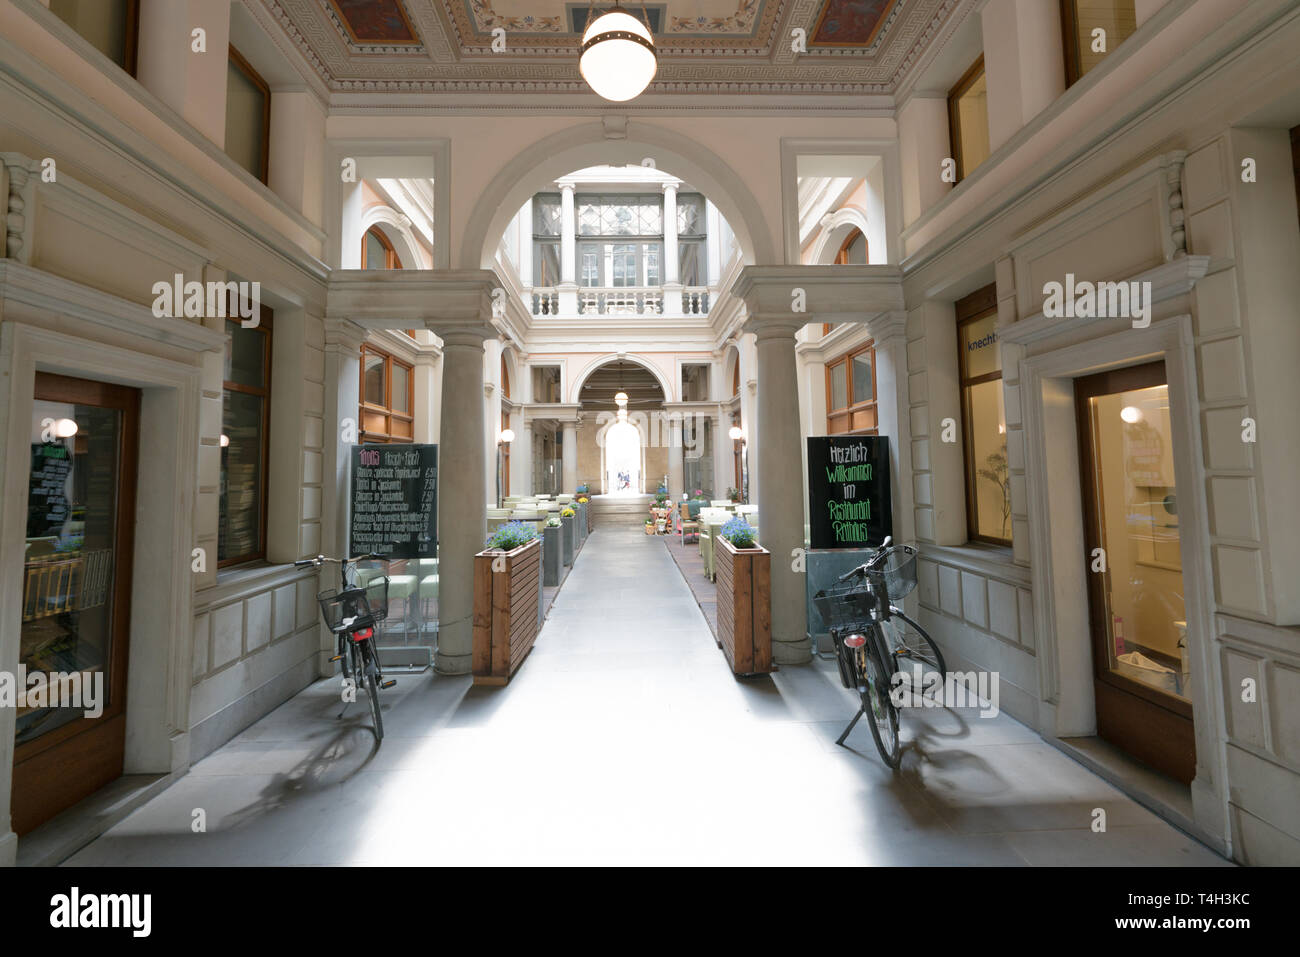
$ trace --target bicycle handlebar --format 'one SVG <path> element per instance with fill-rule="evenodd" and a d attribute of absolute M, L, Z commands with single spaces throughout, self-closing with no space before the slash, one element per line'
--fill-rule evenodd
<path fill-rule="evenodd" d="M 838 581 L 843 582 L 855 576 L 864 577 L 868 570 L 884 555 L 891 545 L 892 540 L 892 536 L 886 536 L 876 551 L 875 555 L 868 561 L 852 569 L 839 577 Z"/>
<path fill-rule="evenodd" d="M 361 561 L 384 558 L 378 553 L 368 553 L 348 559 L 333 558 L 320 555 L 313 558 L 298 560 L 293 563 L 295 567 L 318 566 L 324 563 L 347 564 L 354 564 Z"/>

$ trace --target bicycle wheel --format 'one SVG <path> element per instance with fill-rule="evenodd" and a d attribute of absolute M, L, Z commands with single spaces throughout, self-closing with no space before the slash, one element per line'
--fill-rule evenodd
<path fill-rule="evenodd" d="M 931 697 L 938 696 L 941 701 L 946 673 L 946 665 L 939 648 L 921 626 L 901 611 L 891 608 L 891 618 L 885 629 L 889 647 L 893 657 L 893 670 L 906 673 L 912 693 Z"/>
<path fill-rule="evenodd" d="M 878 632 L 875 636 L 868 635 L 868 640 L 859 650 L 859 659 L 864 685 L 861 689 L 863 709 L 867 716 L 876 745 L 883 761 L 891 768 L 898 768 L 901 758 L 901 742 L 899 734 L 899 712 L 889 694 L 892 672 L 881 659 L 881 653 L 877 644 L 881 637 Z"/>
<path fill-rule="evenodd" d="M 365 679 L 366 691 L 369 701 L 373 722 L 374 731 L 377 741 L 381 741 L 384 733 L 379 695 L 378 680 L 378 664 L 372 638 L 365 643 L 362 655 L 366 659 L 365 670 Z"/>

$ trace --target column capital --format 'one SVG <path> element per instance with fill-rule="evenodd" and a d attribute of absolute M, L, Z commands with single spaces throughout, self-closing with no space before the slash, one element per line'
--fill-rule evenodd
<path fill-rule="evenodd" d="M 895 337 L 905 335 L 906 321 L 906 311 L 898 310 L 879 314 L 868 322 L 868 330 L 873 340 L 877 342 L 883 342 Z"/>
<path fill-rule="evenodd" d="M 348 319 L 366 328 L 428 328 L 446 341 L 448 334 L 472 331 L 483 339 L 495 337 L 497 333 L 491 324 L 494 302 L 507 289 L 492 270 L 333 270 L 329 279 L 326 301 L 326 318 Z"/>
<path fill-rule="evenodd" d="M 780 338 L 788 338 L 793 343 L 797 331 L 813 319 L 804 313 L 776 313 L 774 314 L 751 314 L 745 320 L 742 327 L 743 332 L 754 334 L 759 342 Z"/>
<path fill-rule="evenodd" d="M 879 313 L 904 309 L 901 269 L 897 266 L 877 265 L 858 266 L 840 265 L 784 265 L 780 266 L 746 266 L 731 290 L 732 295 L 744 302 L 751 316 L 772 317 L 784 314 L 800 324 L 817 321 L 862 322 Z"/>
<path fill-rule="evenodd" d="M 327 352 L 334 352 L 354 356 L 359 356 L 361 346 L 366 340 L 366 329 L 358 324 L 348 319 L 336 317 L 325 317 L 324 322 L 324 342 Z"/>

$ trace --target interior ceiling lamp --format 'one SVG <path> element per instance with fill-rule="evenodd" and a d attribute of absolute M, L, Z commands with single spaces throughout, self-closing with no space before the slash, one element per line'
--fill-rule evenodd
<path fill-rule="evenodd" d="M 626 392 L 620 391 L 615 395 L 614 399 L 617 406 L 624 407 L 629 403 L 629 398 Z"/>
<path fill-rule="evenodd" d="M 620 102 L 632 99 L 644 91 L 657 72 L 657 55 L 643 3 L 644 24 L 617 4 L 594 19 L 589 7 L 588 24 L 584 32 L 580 49 L 579 68 L 582 77 L 597 94 L 610 101 Z"/>

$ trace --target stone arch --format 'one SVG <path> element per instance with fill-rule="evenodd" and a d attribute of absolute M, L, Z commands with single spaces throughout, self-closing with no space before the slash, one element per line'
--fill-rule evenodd
<path fill-rule="evenodd" d="M 577 404 L 583 386 L 590 375 L 605 364 L 618 361 L 627 361 L 642 367 L 654 377 L 660 386 L 666 403 L 676 401 L 677 394 L 665 372 L 646 358 L 630 353 L 608 353 L 593 360 L 585 366 L 570 384 L 568 402 Z"/>
<path fill-rule="evenodd" d="M 425 269 L 424 258 L 409 222 L 401 213 L 389 206 L 380 204 L 370 207 L 363 212 L 360 223 L 360 233 L 351 241 L 359 245 L 367 231 L 373 226 L 380 225 L 397 253 L 404 269 Z"/>
<path fill-rule="evenodd" d="M 457 263 L 462 269 L 492 268 L 497 247 L 511 219 L 529 197 L 552 186 L 555 179 L 583 168 L 602 165 L 639 165 L 649 157 L 661 171 L 678 177 L 700 190 L 716 206 L 731 227 L 745 263 L 776 264 L 772 233 L 761 205 L 741 179 L 721 157 L 686 136 L 653 125 L 635 124 L 627 139 L 607 140 L 603 123 L 594 123 L 557 132 L 525 147 L 504 166 L 478 198 L 465 229 Z"/>
<path fill-rule="evenodd" d="M 846 206 L 830 214 L 812 250 L 811 264 L 817 265 L 830 263 L 851 231 L 856 228 L 865 236 L 869 234 L 866 212 L 854 206 Z"/>

